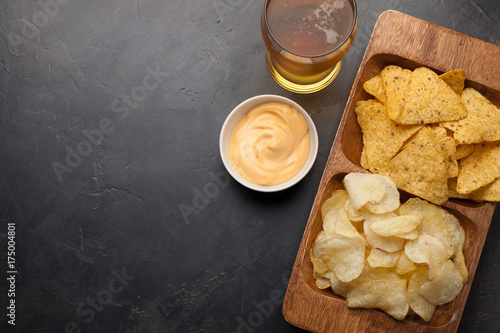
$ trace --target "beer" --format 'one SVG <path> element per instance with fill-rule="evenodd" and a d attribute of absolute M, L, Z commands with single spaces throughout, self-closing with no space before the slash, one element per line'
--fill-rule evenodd
<path fill-rule="evenodd" d="M 273 78 L 290 90 L 286 85 L 313 85 L 321 81 L 331 80 L 327 83 L 320 83 L 328 85 L 335 78 L 340 68 L 340 61 L 352 44 L 356 28 L 356 11 L 354 2 L 347 0 L 268 0 L 263 11 L 262 26 L 264 40 L 266 44 L 268 67 Z"/>

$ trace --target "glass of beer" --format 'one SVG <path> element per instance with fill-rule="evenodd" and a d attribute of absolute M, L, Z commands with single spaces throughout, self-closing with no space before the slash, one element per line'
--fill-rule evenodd
<path fill-rule="evenodd" d="M 273 79 L 281 86 L 291 92 L 305 94 L 317 92 L 328 86 L 337 76 L 341 67 L 342 59 L 352 45 L 357 29 L 357 8 L 354 0 L 266 0 L 261 14 L 261 26 L 263 38 L 266 45 L 266 61 L 269 72 Z"/>

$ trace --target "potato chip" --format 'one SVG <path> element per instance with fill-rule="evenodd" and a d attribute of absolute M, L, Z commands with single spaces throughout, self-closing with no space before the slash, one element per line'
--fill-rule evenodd
<path fill-rule="evenodd" d="M 326 215 L 323 224 L 323 229 L 327 235 L 333 235 L 338 234 L 343 235 L 349 237 L 354 237 L 359 238 L 365 242 L 365 239 L 359 233 L 355 226 L 351 222 L 347 216 L 345 211 L 342 206 L 335 209 L 331 209 Z"/>
<path fill-rule="evenodd" d="M 456 255 L 452 260 L 456 268 L 459 272 L 462 277 L 462 283 L 464 284 L 468 282 L 468 270 L 466 266 L 465 259 L 462 248 L 461 246 L 460 248 Z"/>
<path fill-rule="evenodd" d="M 384 68 L 381 73 L 382 81 L 385 91 L 387 111 L 389 117 L 393 120 L 398 119 L 405 101 L 403 92 L 406 91 L 409 82 L 412 74 L 410 70 L 402 68 L 398 66 L 391 65 Z"/>
<path fill-rule="evenodd" d="M 460 223 L 457 217 L 443 209 L 442 211 L 444 215 L 444 220 L 447 227 L 450 238 L 452 249 L 451 258 L 455 257 L 458 253 L 463 247 L 465 242 L 465 232 Z"/>
<path fill-rule="evenodd" d="M 360 101 L 356 104 L 355 109 L 358 121 L 363 133 L 363 157 L 361 166 L 375 173 L 393 157 L 399 150 L 406 140 L 422 127 L 418 125 L 407 126 L 403 125 L 399 125 L 388 117 L 386 106 L 374 100 Z"/>
<path fill-rule="evenodd" d="M 379 101 L 384 104 L 386 103 L 386 99 L 384 86 L 382 81 L 382 77 L 381 75 L 377 75 L 363 84 L 363 87 L 365 91 L 373 96 Z"/>
<path fill-rule="evenodd" d="M 327 274 L 328 277 L 324 277 L 320 275 L 315 271 L 313 272 L 313 276 L 315 279 L 316 285 L 318 289 L 326 289 L 331 287 L 331 284 L 329 276 L 332 274 L 330 273 Z"/>
<path fill-rule="evenodd" d="M 367 263 L 373 268 L 382 267 L 391 267 L 395 266 L 398 262 L 402 251 L 394 252 L 386 252 L 382 250 L 376 248 L 372 248 L 370 253 L 366 259 Z"/>
<path fill-rule="evenodd" d="M 476 90 L 472 88 L 467 88 L 463 90 L 462 101 L 467 111 L 467 118 L 451 123 L 446 123 L 442 125 L 454 132 L 454 138 L 461 144 L 481 143 L 487 141 L 495 141 L 500 140 L 500 110 Z"/>
<path fill-rule="evenodd" d="M 365 244 L 364 240 L 356 237 L 349 237 L 337 234 L 328 236 L 315 243 L 312 252 L 315 257 L 323 259 L 326 264 L 339 280 L 345 282 L 351 281 L 360 275 L 364 265 L 365 259 Z"/>
<path fill-rule="evenodd" d="M 454 121 L 462 119 L 467 116 L 467 111 L 462 103 L 461 97 L 457 94 L 443 81 L 438 76 L 435 72 L 425 67 L 419 67 L 413 71 L 411 75 L 405 90 L 403 90 L 403 103 L 399 115 L 395 118 L 390 117 L 398 123 L 407 125 L 424 124 Z"/>
<path fill-rule="evenodd" d="M 382 250 L 386 252 L 396 252 L 402 250 L 404 245 L 405 240 L 401 238 L 395 237 L 386 237 L 377 235 L 371 228 L 371 225 L 376 222 L 381 220 L 393 218 L 397 216 L 396 214 L 392 213 L 385 213 L 387 214 L 373 215 L 371 216 L 364 221 L 363 226 L 364 231 L 366 239 L 369 245 L 375 248 Z"/>
<path fill-rule="evenodd" d="M 439 238 L 429 235 L 420 235 L 417 239 L 409 241 L 404 245 L 404 251 L 408 258 L 415 263 L 424 263 L 429 265 L 429 279 L 432 280 L 439 274 L 442 264 L 448 260 L 449 256 L 444 243 Z"/>
<path fill-rule="evenodd" d="M 348 307 L 353 308 L 361 307 L 366 308 L 379 308 L 398 320 L 404 319 L 408 312 L 409 307 L 408 296 L 405 288 L 395 281 L 391 280 L 375 280 L 377 281 L 368 282 L 358 286 L 349 292 L 346 299 Z"/>
<path fill-rule="evenodd" d="M 413 273 L 408 283 L 409 306 L 414 312 L 420 316 L 423 320 L 427 322 L 431 319 L 436 307 L 436 305 L 428 301 L 419 294 L 420 287 L 429 281 L 428 276 L 428 268 L 424 267 L 421 267 Z"/>
<path fill-rule="evenodd" d="M 399 197 L 399 193 L 394 182 L 392 180 L 385 176 L 375 174 L 351 173 L 344 177 L 343 184 L 347 191 L 352 204 L 354 208 L 359 209 L 362 207 L 366 207 L 371 213 L 381 214 L 393 211 L 398 208 L 400 204 Z"/>
<path fill-rule="evenodd" d="M 413 271 L 416 269 L 416 265 L 408 258 L 404 252 L 405 251 L 401 251 L 400 256 L 398 262 L 394 268 L 394 272 L 400 275 L 403 275 Z"/>
<path fill-rule="evenodd" d="M 448 185 L 447 181 L 448 177 L 443 155 L 438 145 L 434 132 L 430 128 L 426 127 L 419 130 L 418 139 L 413 141 L 409 144 L 389 162 L 386 166 L 381 169 L 380 174 L 385 175 L 392 179 L 396 184 L 398 188 L 421 197 L 429 201 L 440 205 L 445 203 L 448 198 Z"/>
<path fill-rule="evenodd" d="M 463 278 L 451 260 L 448 260 L 443 263 L 437 276 L 424 284 L 420 287 L 419 294 L 428 301 L 436 305 L 441 305 L 451 301 L 459 294 L 463 287 Z"/>
<path fill-rule="evenodd" d="M 442 80 L 453 90 L 456 94 L 461 95 L 464 89 L 465 81 L 465 72 L 461 69 L 457 69 L 442 74 L 438 77 Z"/>
<path fill-rule="evenodd" d="M 492 182 L 500 177 L 500 141 L 488 143 L 477 144 L 473 153 L 467 157 L 459 161 L 459 173 L 457 179 L 457 192 L 463 194 L 470 193 Z"/>
<path fill-rule="evenodd" d="M 314 255 L 311 248 L 310 255 L 310 259 L 313 265 L 314 272 L 323 277 L 326 277 L 328 272 L 330 271 L 324 260 L 315 256 Z"/>
<path fill-rule="evenodd" d="M 350 221 L 357 222 L 363 221 L 369 216 L 372 214 L 367 208 L 362 206 L 360 209 L 355 209 L 350 200 L 349 198 L 345 203 L 344 205 L 344 209 Z"/>
<path fill-rule="evenodd" d="M 410 215 L 404 215 L 377 221 L 371 224 L 371 228 L 374 232 L 380 236 L 397 236 L 403 234 L 409 233 L 413 230 L 416 230 L 417 226 L 422 222 L 423 216 L 419 214 L 414 214 Z"/>
<path fill-rule="evenodd" d="M 443 208 L 439 207 L 419 198 L 410 198 L 408 201 L 401 205 L 400 210 L 400 215 L 415 214 L 422 214 L 423 218 L 422 221 L 417 228 L 421 235 L 430 235 L 438 238 L 442 241 L 446 248 L 448 256 L 452 256 L 456 250 L 449 230 L 457 226 L 451 221 L 447 221 L 447 219 L 456 218 Z M 461 228 L 459 224 L 457 225 Z"/>
<path fill-rule="evenodd" d="M 333 192 L 329 198 L 324 202 L 321 208 L 322 216 L 323 220 L 328 212 L 332 209 L 337 209 L 341 207 L 345 204 L 345 201 L 349 198 L 346 190 L 341 189 Z"/>

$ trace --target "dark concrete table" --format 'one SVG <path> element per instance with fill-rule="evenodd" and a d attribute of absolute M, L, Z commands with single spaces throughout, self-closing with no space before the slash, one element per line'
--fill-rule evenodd
<path fill-rule="evenodd" d="M 150 1 L 3 0 L 0 6 L 0 298 L 2 332 L 291 332 L 300 331 L 285 322 L 281 313 L 281 302 L 317 188 L 356 73 L 378 14 L 392 8 L 500 46 L 500 9 L 498 0 L 358 0 L 359 26 L 357 37 L 334 84 L 316 95 L 301 96 L 288 93 L 275 84 L 266 71 L 258 18 L 263 1 L 242 0 Z M 246 98 L 267 92 L 292 98 L 310 112 L 319 132 L 320 145 L 318 158 L 310 174 L 294 188 L 274 195 L 251 192 L 229 178 L 220 159 L 218 145 L 219 129 L 230 110 Z M 500 212 L 495 214 L 461 323 L 460 332 L 500 332 L 500 256 Z M 9 311 L 11 299 L 15 301 L 15 326 L 7 324 Z M 15 241 L 15 255 L 8 259 L 8 240 Z"/>

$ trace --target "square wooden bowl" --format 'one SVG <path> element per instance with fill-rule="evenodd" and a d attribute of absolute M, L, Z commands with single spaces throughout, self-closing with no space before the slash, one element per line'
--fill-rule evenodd
<path fill-rule="evenodd" d="M 357 101 L 373 98 L 363 90 L 362 84 L 379 73 L 386 65 L 396 65 L 412 70 L 420 66 L 431 68 L 438 74 L 455 69 L 463 69 L 466 74 L 466 87 L 473 87 L 496 105 L 500 105 L 500 47 L 473 38 L 396 11 L 389 10 L 383 13 L 378 19 L 356 77 L 338 129 L 310 215 L 295 262 L 283 306 L 283 313 L 286 320 L 293 325 L 314 332 L 375 332 L 386 331 L 409 332 L 455 332 L 459 325 L 495 208 L 496 203 L 479 203 L 466 200 L 451 199 L 442 206 L 458 218 L 466 234 L 464 254 L 469 273 L 469 280 L 460 293 L 452 302 L 437 307 L 431 321 L 426 322 L 414 314 L 399 322 L 382 311 L 371 309 L 348 309 L 344 298 L 336 295 L 330 289 L 319 290 L 316 286 L 309 254 L 315 239 L 322 229 L 321 206 L 334 190 L 343 188 L 342 179 L 349 172 L 368 172 L 360 166 L 362 146 L 362 133 L 353 110 Z M 411 195 L 401 191 L 401 202 L 406 201 Z"/>

